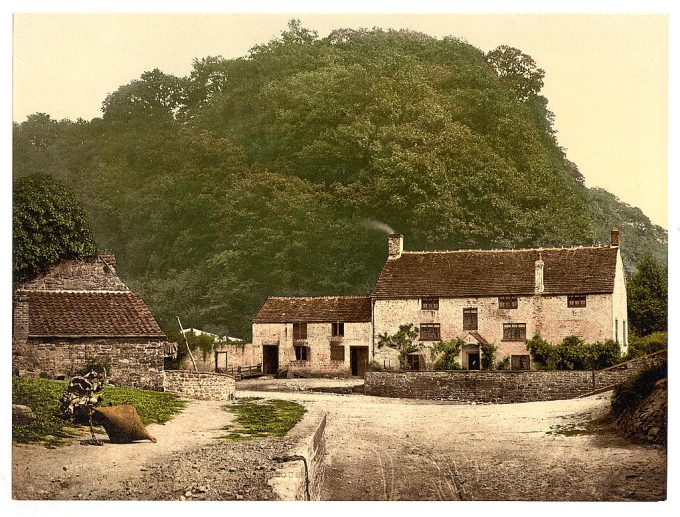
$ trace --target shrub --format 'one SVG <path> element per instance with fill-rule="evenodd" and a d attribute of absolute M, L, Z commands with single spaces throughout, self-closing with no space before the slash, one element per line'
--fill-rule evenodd
<path fill-rule="evenodd" d="M 599 342 L 589 345 L 591 348 L 591 358 L 590 369 L 600 369 L 610 367 L 622 361 L 621 349 L 619 344 L 612 340 L 608 340 L 603 343 Z"/>
<path fill-rule="evenodd" d="M 400 325 L 398 332 L 390 336 L 386 333 L 379 335 L 378 347 L 387 346 L 393 348 L 399 352 L 400 367 L 405 369 L 407 361 L 407 356 L 412 353 L 421 351 L 424 345 L 414 340 L 418 337 L 419 330 L 411 323 Z"/>
<path fill-rule="evenodd" d="M 461 369 L 461 365 L 458 362 L 458 358 L 464 342 L 459 338 L 448 341 L 442 341 L 437 343 L 431 347 L 430 352 L 432 360 L 434 360 L 434 370 L 457 370 Z"/>
<path fill-rule="evenodd" d="M 373 360 L 369 362 L 368 366 L 368 370 L 371 371 L 382 371 L 384 370 L 383 365 L 381 365 L 378 361 L 374 360 Z"/>
<path fill-rule="evenodd" d="M 611 401 L 612 412 L 615 416 L 621 414 L 626 408 L 634 406 L 638 404 L 651 393 L 657 381 L 667 377 L 667 360 L 662 363 L 649 367 L 615 388 Z"/>
<path fill-rule="evenodd" d="M 506 357 L 500 361 L 496 364 L 496 369 L 499 370 L 505 370 L 509 369 L 510 365 L 510 357 Z"/>
<path fill-rule="evenodd" d="M 541 338 L 541 337 L 537 332 L 526 344 L 526 348 L 531 354 L 533 362 L 541 369 L 555 369 L 557 360 L 557 351 L 555 345 L 552 344 Z"/>
<path fill-rule="evenodd" d="M 646 336 L 639 337 L 631 333 L 626 359 L 629 360 L 659 351 L 667 349 L 667 344 L 668 340 L 666 332 L 654 332 Z"/>
<path fill-rule="evenodd" d="M 618 363 L 622 360 L 620 346 L 610 339 L 604 342 L 588 343 L 576 336 L 567 336 L 560 345 L 554 345 L 541 338 L 539 334 L 535 334 L 526 344 L 527 349 L 531 353 L 534 363 L 542 369 L 555 370 L 586 370 L 606 368 Z"/>
<path fill-rule="evenodd" d="M 497 351 L 499 347 L 494 343 L 489 343 L 487 344 L 483 344 L 480 346 L 481 356 L 481 365 L 482 369 L 487 370 L 492 370 L 494 367 L 496 356 Z"/>

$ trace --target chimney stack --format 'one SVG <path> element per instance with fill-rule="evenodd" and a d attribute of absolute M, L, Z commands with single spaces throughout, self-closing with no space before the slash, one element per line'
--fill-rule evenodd
<path fill-rule="evenodd" d="M 619 247 L 620 245 L 620 229 L 615 227 L 611 229 L 611 246 L 614 247 Z"/>
<path fill-rule="evenodd" d="M 544 290 L 544 279 L 543 281 L 544 273 L 544 262 L 542 261 L 542 257 L 539 252 L 539 258 L 535 262 L 535 293 L 538 294 L 542 293 Z"/>
<path fill-rule="evenodd" d="M 19 291 L 14 293 L 13 322 L 13 331 L 12 342 L 17 344 L 22 343 L 26 343 L 29 333 L 29 299 L 27 294 Z"/>
<path fill-rule="evenodd" d="M 388 260 L 398 259 L 401 255 L 403 251 L 403 235 L 399 234 L 390 234 L 388 237 Z"/>

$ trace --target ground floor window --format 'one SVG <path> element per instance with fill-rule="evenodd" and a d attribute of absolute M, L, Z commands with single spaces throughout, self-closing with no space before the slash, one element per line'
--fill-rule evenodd
<path fill-rule="evenodd" d="M 407 356 L 407 368 L 410 370 L 421 370 L 424 366 L 424 361 L 422 361 L 422 356 L 419 354 L 411 354 Z"/>
<path fill-rule="evenodd" d="M 306 361 L 310 360 L 310 348 L 307 346 L 295 346 L 295 354 L 296 360 L 301 361 Z"/>
<path fill-rule="evenodd" d="M 345 359 L 345 347 L 343 346 L 337 346 L 331 345 L 330 350 L 330 357 L 332 361 L 344 361 Z"/>
<path fill-rule="evenodd" d="M 511 370 L 530 370 L 530 355 L 511 355 Z"/>

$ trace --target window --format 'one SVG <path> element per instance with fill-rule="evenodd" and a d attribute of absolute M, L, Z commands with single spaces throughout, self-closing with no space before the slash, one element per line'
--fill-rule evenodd
<path fill-rule="evenodd" d="M 440 340 L 440 324 L 420 324 L 420 341 L 429 341 Z"/>
<path fill-rule="evenodd" d="M 478 321 L 477 308 L 463 308 L 463 330 L 478 330 Z"/>
<path fill-rule="evenodd" d="M 296 360 L 301 361 L 308 361 L 310 358 L 310 351 L 309 347 L 305 346 L 295 346 L 295 354 Z"/>
<path fill-rule="evenodd" d="M 302 340 L 307 339 L 307 323 L 293 323 L 293 340 Z"/>
<path fill-rule="evenodd" d="M 424 310 L 432 310 L 437 311 L 439 308 L 439 298 L 423 298 L 421 301 L 421 309 Z"/>
<path fill-rule="evenodd" d="M 568 295 L 567 299 L 567 303 L 568 307 L 572 308 L 581 307 L 586 307 L 586 294 L 575 294 L 573 295 Z"/>
<path fill-rule="evenodd" d="M 422 365 L 422 356 L 419 354 L 409 354 L 407 357 L 407 368 L 410 370 L 420 370 Z"/>
<path fill-rule="evenodd" d="M 340 322 L 336 323 L 332 323 L 332 336 L 335 337 L 343 337 L 344 335 L 344 323 Z"/>
<path fill-rule="evenodd" d="M 626 320 L 623 320 L 622 333 L 622 339 L 624 347 L 626 344 L 627 346 L 627 337 Z"/>
<path fill-rule="evenodd" d="M 503 340 L 514 341 L 520 341 L 526 339 L 526 323 L 503 323 Z"/>
<path fill-rule="evenodd" d="M 530 355 L 511 355 L 511 370 L 530 370 Z"/>
<path fill-rule="evenodd" d="M 518 296 L 500 296 L 498 299 L 499 309 L 514 309 L 518 308 Z"/>
<path fill-rule="evenodd" d="M 344 362 L 345 358 L 345 347 L 343 346 L 332 345 L 330 348 L 330 357 L 331 361 L 339 361 Z"/>
<path fill-rule="evenodd" d="M 618 345 L 619 341 L 619 322 L 617 317 L 615 320 L 615 341 Z"/>

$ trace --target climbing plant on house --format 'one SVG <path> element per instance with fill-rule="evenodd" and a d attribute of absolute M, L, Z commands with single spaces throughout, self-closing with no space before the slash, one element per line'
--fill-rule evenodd
<path fill-rule="evenodd" d="M 431 357 L 434 362 L 434 370 L 458 370 L 462 368 L 458 360 L 459 355 L 464 343 L 459 337 L 448 341 L 441 341 L 432 346 L 430 350 Z"/>
<path fill-rule="evenodd" d="M 407 359 L 409 354 L 421 351 L 424 347 L 422 343 L 415 341 L 419 334 L 418 330 L 413 323 L 400 325 L 399 329 L 395 334 L 391 335 L 384 333 L 378 336 L 378 348 L 386 346 L 393 348 L 399 352 L 400 368 L 406 367 Z"/>

